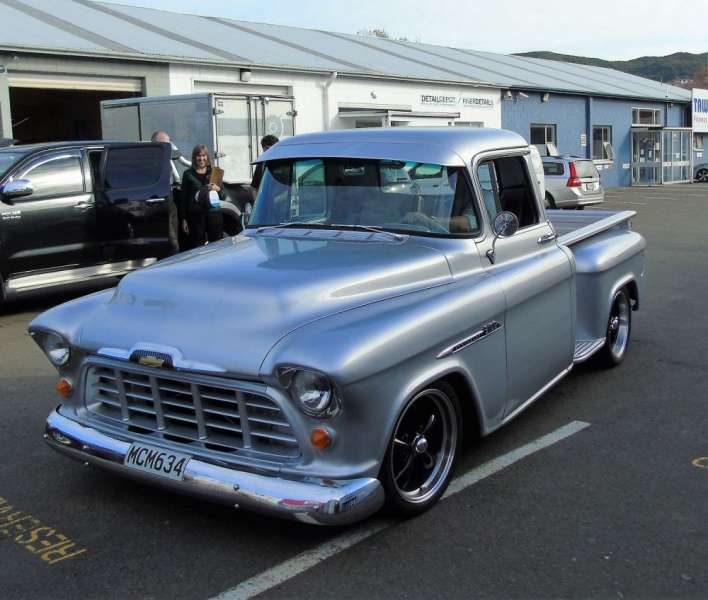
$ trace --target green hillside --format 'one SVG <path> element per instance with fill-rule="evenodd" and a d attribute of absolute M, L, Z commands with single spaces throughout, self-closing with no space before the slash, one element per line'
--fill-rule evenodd
<path fill-rule="evenodd" d="M 693 79 L 695 74 L 700 70 L 708 68 L 708 53 L 696 54 L 681 52 L 661 57 L 647 56 L 625 61 L 608 61 L 594 58 L 584 57 L 541 51 L 517 53 L 521 56 L 567 62 L 577 63 L 610 68 L 655 80 L 667 83 Z"/>

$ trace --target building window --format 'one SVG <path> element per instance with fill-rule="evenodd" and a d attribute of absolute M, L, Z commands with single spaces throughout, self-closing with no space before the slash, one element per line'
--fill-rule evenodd
<path fill-rule="evenodd" d="M 531 124 L 530 129 L 530 143 L 537 145 L 544 145 L 547 143 L 556 143 L 556 124 Z"/>
<path fill-rule="evenodd" d="M 655 109 L 633 108 L 632 111 L 632 125 L 662 125 L 662 113 L 661 109 Z"/>
<path fill-rule="evenodd" d="M 592 157 L 595 160 L 614 160 L 614 153 L 612 147 L 612 130 L 611 126 L 597 125 L 593 125 L 593 134 Z"/>
<path fill-rule="evenodd" d="M 693 138 L 693 145 L 694 149 L 699 150 L 703 150 L 704 148 L 704 144 L 703 135 L 694 133 Z"/>

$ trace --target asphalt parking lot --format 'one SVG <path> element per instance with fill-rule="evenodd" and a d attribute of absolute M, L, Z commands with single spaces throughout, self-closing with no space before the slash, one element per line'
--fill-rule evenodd
<path fill-rule="evenodd" d="M 708 362 L 708 314 L 708 184 L 609 190 L 605 208 L 637 210 L 634 225 L 648 240 L 649 291 L 634 319 L 629 355 L 619 368 L 603 371 L 583 365 L 508 426 L 485 439 L 467 444 L 457 469 L 459 491 L 419 518 L 396 521 L 375 519 L 344 529 L 328 529 L 274 520 L 149 488 L 63 458 L 46 447 L 42 440 L 44 418 L 58 402 L 54 391 L 55 373 L 25 331 L 31 317 L 67 297 L 53 296 L 0 307 L 0 553 L 0 598 L 180 598 L 245 597 L 261 591 L 264 598 L 316 597 L 321 598 L 704 598 L 708 597 Z M 27 532 L 41 525 L 47 528 L 41 542 Z"/>

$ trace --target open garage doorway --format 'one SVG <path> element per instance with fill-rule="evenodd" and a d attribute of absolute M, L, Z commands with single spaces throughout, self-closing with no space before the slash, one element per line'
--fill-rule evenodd
<path fill-rule="evenodd" d="M 10 86 L 10 101 L 13 129 L 13 136 L 20 143 L 101 139 L 100 111 L 100 101 L 138 96 L 138 92 L 27 88 Z"/>

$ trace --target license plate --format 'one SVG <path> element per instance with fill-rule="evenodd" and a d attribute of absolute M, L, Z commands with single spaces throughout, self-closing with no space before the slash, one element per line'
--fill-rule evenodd
<path fill-rule="evenodd" d="M 594 191 L 596 188 L 596 184 L 592 183 L 587 183 L 589 184 L 585 184 L 585 187 L 586 191 Z"/>
<path fill-rule="evenodd" d="M 124 465 L 134 469 L 179 481 L 183 480 L 186 467 L 191 457 L 183 454 L 154 447 L 139 443 L 133 443 L 130 448 L 123 462 Z"/>

